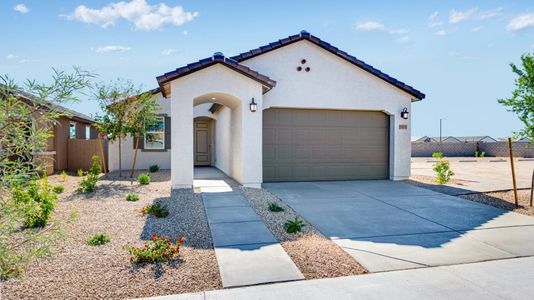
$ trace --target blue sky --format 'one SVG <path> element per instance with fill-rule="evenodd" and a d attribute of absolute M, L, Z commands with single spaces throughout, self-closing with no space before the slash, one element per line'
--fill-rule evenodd
<path fill-rule="evenodd" d="M 521 126 L 517 118 L 498 104 L 495 99 L 510 95 L 514 78 L 508 64 L 519 60 L 521 53 L 534 52 L 534 1 L 272 1 L 130 0 L 80 1 L 12 1 L 0 0 L 0 27 L 4 29 L 0 48 L 0 73 L 12 75 L 19 82 L 30 77 L 44 82 L 49 79 L 52 67 L 63 69 L 76 65 L 99 74 L 99 82 L 117 78 L 128 78 L 148 89 L 156 87 L 156 76 L 219 51 L 230 56 L 299 32 L 304 29 L 361 59 L 390 75 L 411 85 L 425 93 L 428 98 L 412 106 L 412 135 L 438 135 L 440 118 L 444 118 L 444 135 L 481 135 L 506 136 Z M 97 112 L 96 103 L 86 99 L 72 106 L 83 113 Z"/>

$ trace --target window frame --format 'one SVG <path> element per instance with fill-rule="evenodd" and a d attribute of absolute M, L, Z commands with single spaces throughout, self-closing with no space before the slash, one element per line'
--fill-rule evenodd
<path fill-rule="evenodd" d="M 157 123 L 160 119 L 163 125 L 161 131 L 153 131 L 145 130 L 145 132 L 143 138 L 143 149 L 150 150 L 164 150 L 166 149 L 165 138 L 165 133 L 166 127 L 165 120 L 165 116 L 156 116 L 155 119 Z M 160 147 L 147 147 L 147 142 L 146 138 L 147 134 L 162 134 L 162 146 Z"/>
<path fill-rule="evenodd" d="M 76 139 L 77 137 L 77 123 L 73 121 L 71 121 L 69 125 L 69 139 Z M 71 130 L 73 127 L 73 131 Z"/>

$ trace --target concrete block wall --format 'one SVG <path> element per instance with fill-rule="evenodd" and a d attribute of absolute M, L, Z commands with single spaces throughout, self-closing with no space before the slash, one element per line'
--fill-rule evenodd
<path fill-rule="evenodd" d="M 508 143 L 504 142 L 478 143 L 474 142 L 462 143 L 436 143 L 434 142 L 430 143 L 412 142 L 412 157 L 431 157 L 433 152 L 441 152 L 448 157 L 474 157 L 477 149 L 481 152 L 485 152 L 485 156 L 494 157 L 509 157 L 509 152 Z M 512 145 L 514 157 L 534 157 L 534 144 L 522 142 L 513 142 Z"/>

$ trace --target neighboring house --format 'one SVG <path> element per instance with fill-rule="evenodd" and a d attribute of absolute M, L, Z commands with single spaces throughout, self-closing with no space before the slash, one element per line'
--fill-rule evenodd
<path fill-rule="evenodd" d="M 442 136 L 441 139 L 438 135 L 438 137 L 431 137 L 432 142 L 434 142 L 434 141 L 439 143 L 440 141 L 441 140 L 441 143 L 460 143 L 464 142 L 455 137 L 451 136 Z"/>
<path fill-rule="evenodd" d="M 515 142 L 520 142 L 529 143 L 532 141 L 527 137 L 523 137 L 518 139 L 514 138 L 512 139 L 514 143 Z M 497 138 L 497 141 L 502 142 L 506 142 L 508 141 L 508 137 L 503 137 L 505 138 Z"/>
<path fill-rule="evenodd" d="M 46 160 L 48 164 L 47 174 L 51 174 L 55 171 L 64 170 L 76 171 L 78 166 L 86 166 L 89 161 L 85 162 L 75 163 L 72 160 L 78 160 L 71 157 L 71 166 L 69 168 L 69 140 L 93 140 L 98 138 L 98 132 L 93 125 L 94 121 L 91 117 L 61 106 L 49 103 L 42 103 L 41 109 L 48 109 L 52 107 L 60 113 L 61 115 L 53 129 L 53 136 L 48 139 L 48 145 L 46 150 L 34 153 L 36 157 Z M 22 91 L 17 91 L 17 96 L 28 103 L 30 103 L 33 96 Z M 79 151 L 74 151 L 71 149 L 70 153 L 74 152 L 76 156 L 83 154 L 88 149 L 79 149 Z"/>
<path fill-rule="evenodd" d="M 482 142 L 486 143 L 493 142 L 497 142 L 497 140 L 489 136 L 467 136 L 463 137 L 455 137 L 462 142 Z"/>
<path fill-rule="evenodd" d="M 399 180 L 409 178 L 410 171 L 411 103 L 425 98 L 424 94 L 412 87 L 387 75 L 305 31 L 232 57 L 226 57 L 219 53 L 156 77 L 160 88 L 154 93 L 160 106 L 160 123 L 145 136 L 138 158 L 138 167 L 144 169 L 153 164 L 171 170 L 172 188 L 188 188 L 192 187 L 194 166 L 215 166 L 245 186 L 260 187 L 262 182 L 279 181 L 343 180 L 358 179 L 386 179 Z M 122 168 L 130 168 L 133 155 L 133 140 L 129 138 L 123 143 Z M 109 156 L 110 170 L 118 170 L 118 147 L 116 142 L 110 145 Z"/>
<path fill-rule="evenodd" d="M 426 136 L 422 136 L 424 137 L 412 137 L 411 141 L 415 143 L 423 143 L 438 142 L 434 138 Z"/>

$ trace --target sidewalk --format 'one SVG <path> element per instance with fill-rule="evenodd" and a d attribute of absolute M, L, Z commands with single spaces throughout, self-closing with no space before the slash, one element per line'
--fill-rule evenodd
<path fill-rule="evenodd" d="M 531 299 L 534 294 L 534 257 L 529 257 L 468 264 L 397 271 L 328 279 L 299 281 L 221 290 L 179 295 L 150 298 L 159 300 L 184 299 L 200 300 L 207 299 L 303 299 L 307 300 L 314 299 L 481 299 Z"/>

